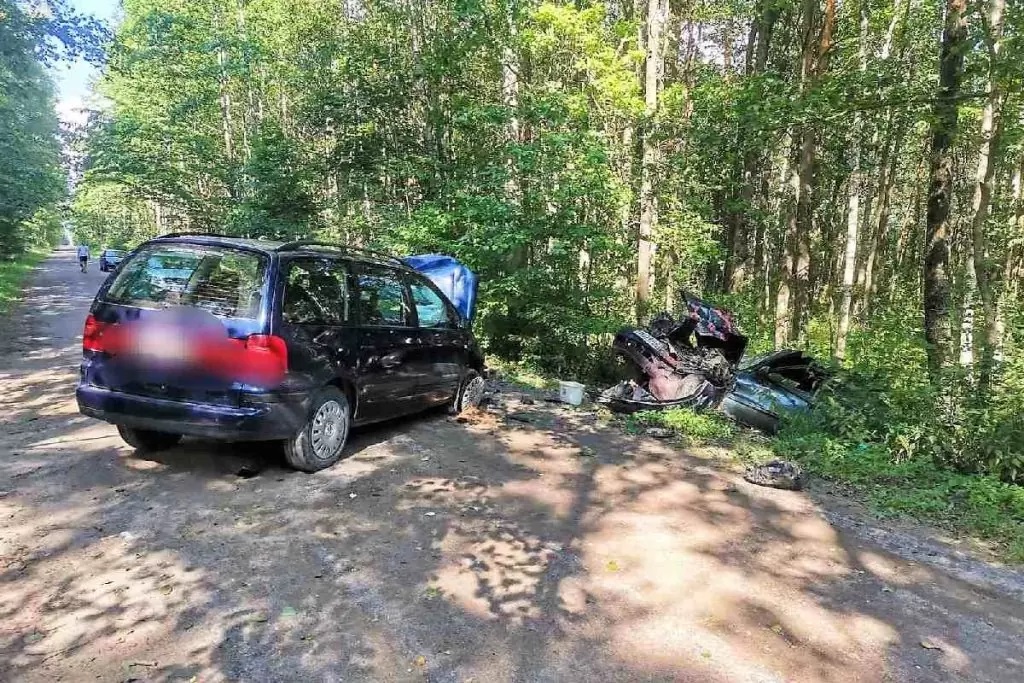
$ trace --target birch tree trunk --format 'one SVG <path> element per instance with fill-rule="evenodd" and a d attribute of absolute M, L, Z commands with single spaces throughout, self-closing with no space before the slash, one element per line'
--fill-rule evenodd
<path fill-rule="evenodd" d="M 861 170 L 861 117 L 859 112 L 854 115 L 853 127 L 854 147 L 852 151 L 853 165 L 848 185 L 847 220 L 847 227 L 843 266 L 842 285 L 842 297 L 834 358 L 841 363 L 845 358 L 848 332 L 849 332 L 855 280 L 860 216 Z M 861 73 L 867 73 L 868 14 L 866 4 L 862 1 L 860 7 L 860 28 L 859 65 Z"/>
<path fill-rule="evenodd" d="M 986 30 L 986 43 L 989 55 L 988 74 L 988 93 L 982 117 L 975 186 L 972 204 L 973 215 L 971 225 L 973 264 L 978 296 L 981 303 L 984 326 L 984 331 L 979 368 L 979 389 L 984 392 L 989 385 L 995 351 L 1000 344 L 1000 338 L 996 307 L 997 299 L 992 269 L 990 263 L 986 224 L 989 214 L 1000 128 L 1000 117 L 1003 98 L 997 75 L 1002 44 L 1002 31 L 1005 0 L 990 0 Z"/>

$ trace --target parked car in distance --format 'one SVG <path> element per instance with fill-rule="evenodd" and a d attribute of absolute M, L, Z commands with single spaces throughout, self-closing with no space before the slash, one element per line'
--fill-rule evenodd
<path fill-rule="evenodd" d="M 109 272 L 115 270 L 127 254 L 127 252 L 122 250 L 106 249 L 101 252 L 99 260 L 99 268 L 101 272 Z"/>
<path fill-rule="evenodd" d="M 470 330 L 475 288 L 466 315 L 427 276 L 394 258 L 343 246 L 307 241 L 284 243 L 194 234 L 163 236 L 138 247 L 99 290 L 85 324 L 78 401 L 81 413 L 115 424 L 126 443 L 142 451 L 172 447 L 185 435 L 233 441 L 282 440 L 287 461 L 298 470 L 317 471 L 339 460 L 351 426 L 394 418 L 446 403 L 455 413 L 480 402 L 484 388 L 484 360 Z"/>

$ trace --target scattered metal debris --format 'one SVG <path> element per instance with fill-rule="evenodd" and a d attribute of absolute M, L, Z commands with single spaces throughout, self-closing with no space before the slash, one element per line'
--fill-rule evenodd
<path fill-rule="evenodd" d="M 799 490 L 803 488 L 806 478 L 802 468 L 795 463 L 781 460 L 773 460 L 763 464 L 748 467 L 744 475 L 746 481 L 759 485 L 788 490 Z"/>

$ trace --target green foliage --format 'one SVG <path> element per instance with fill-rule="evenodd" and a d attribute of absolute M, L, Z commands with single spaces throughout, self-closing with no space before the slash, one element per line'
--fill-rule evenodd
<path fill-rule="evenodd" d="M 65 177 L 60 165 L 60 148 L 52 85 L 37 51 L 44 47 L 45 32 L 38 22 L 28 16 L 12 0 L 0 0 L 0 90 L 0 257 L 16 256 L 52 238 L 54 234 L 44 226 L 56 204 L 64 195 Z"/>
<path fill-rule="evenodd" d="M 626 419 L 627 429 L 634 432 L 650 427 L 666 428 L 697 442 L 728 440 L 736 434 L 736 426 L 716 412 L 696 412 L 687 408 L 673 408 L 662 411 L 644 411 L 632 414 Z"/>
<path fill-rule="evenodd" d="M 71 208 L 71 220 L 74 227 L 76 241 L 88 244 L 98 248 L 132 248 L 140 242 L 155 236 L 156 230 L 152 215 L 145 202 L 131 195 L 123 185 L 107 182 L 91 182 L 80 187 L 76 193 Z"/>
<path fill-rule="evenodd" d="M 894 460 L 894 455 L 885 445 L 860 441 L 826 432 L 813 422 L 809 424 L 798 421 L 785 429 L 773 444 L 777 455 L 798 460 L 820 476 L 851 485 L 866 497 L 876 511 L 884 515 L 904 515 L 977 535 L 1000 545 L 1009 559 L 1024 563 L 1024 488 L 1006 483 L 991 475 L 974 475 L 953 471 L 931 457 L 921 454 L 916 457 Z"/>
<path fill-rule="evenodd" d="M 44 251 L 30 251 L 15 257 L 10 257 L 0 262 L 0 315 L 9 313 L 17 300 L 28 275 L 37 264 L 48 254 Z"/>
<path fill-rule="evenodd" d="M 512 363 L 499 358 L 488 358 L 488 367 L 496 372 L 501 379 L 515 386 L 536 390 L 541 389 L 551 390 L 557 388 L 557 382 L 551 378 L 543 375 L 519 363 Z"/>

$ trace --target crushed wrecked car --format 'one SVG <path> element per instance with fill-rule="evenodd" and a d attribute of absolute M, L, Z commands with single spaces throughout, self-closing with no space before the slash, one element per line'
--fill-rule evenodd
<path fill-rule="evenodd" d="M 771 433 L 777 431 L 782 413 L 808 408 L 821 385 L 829 376 L 827 370 L 801 351 L 786 349 L 744 361 L 748 339 L 739 330 L 731 313 L 690 294 L 684 294 L 685 310 L 678 317 L 666 312 L 656 314 L 646 329 L 625 328 L 615 336 L 611 347 L 633 371 L 634 376 L 602 392 L 597 400 L 616 412 L 625 413 L 681 407 L 699 410 L 711 408 L 720 410 L 738 422 Z"/>

